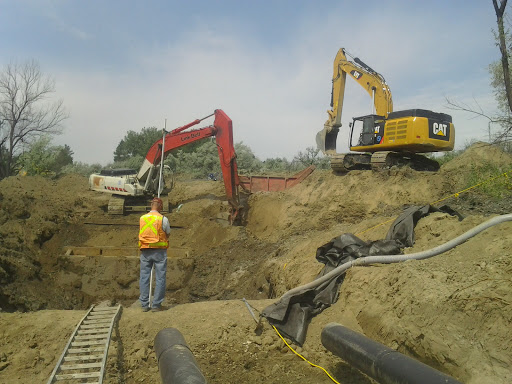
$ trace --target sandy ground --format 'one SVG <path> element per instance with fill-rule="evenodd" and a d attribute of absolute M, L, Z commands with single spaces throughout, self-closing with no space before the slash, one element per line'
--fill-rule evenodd
<path fill-rule="evenodd" d="M 108 383 L 158 382 L 159 375 L 153 347 L 154 336 L 164 327 L 177 327 L 184 335 L 210 384 L 242 381 L 246 383 L 332 382 L 323 372 L 310 366 L 288 350 L 267 323 L 261 335 L 254 333 L 255 323 L 241 299 L 246 297 L 255 308 L 262 309 L 290 288 L 311 281 L 322 267 L 315 259 L 316 248 L 345 232 L 355 233 L 365 240 L 383 239 L 391 222 L 406 204 L 428 204 L 465 188 L 464 174 L 490 161 L 511 171 L 512 159 L 492 147 L 476 146 L 446 165 L 436 174 L 417 172 L 407 169 L 372 172 L 359 171 L 337 177 L 326 171 L 316 171 L 301 184 L 283 193 L 257 193 L 249 196 L 246 226 L 232 228 L 214 219 L 225 207 L 221 182 L 179 180 L 170 196 L 175 208 L 168 216 L 175 227 L 171 241 L 166 302 L 172 308 L 160 313 L 142 313 L 135 304 L 138 293 L 138 261 L 134 255 L 64 256 L 66 246 L 135 247 L 136 233 L 137 214 L 115 219 L 116 225 L 104 226 L 85 223 L 113 220 L 105 214 L 108 197 L 87 190 L 86 179 L 73 175 L 54 181 L 39 178 L 15 177 L 0 181 L 0 307 L 0 383 L 45 382 L 72 332 L 90 304 L 107 299 L 124 305 L 110 351 L 107 375 Z M 512 289 L 512 224 L 508 223 L 490 229 L 450 251 L 431 259 L 384 266 L 357 267 L 348 272 L 337 303 L 312 320 L 305 345 L 298 350 L 313 362 L 326 368 L 340 383 L 371 383 L 369 379 L 327 352 L 320 343 L 321 330 L 328 322 L 336 321 L 430 365 L 466 383 L 512 383 L 511 366 Z M 429 249 L 457 236 L 494 215 L 511 212 L 512 202 L 509 195 L 492 200 L 475 191 L 444 201 L 467 216 L 463 221 L 439 212 L 420 220 L 416 229 L 416 244 L 405 253 Z"/>

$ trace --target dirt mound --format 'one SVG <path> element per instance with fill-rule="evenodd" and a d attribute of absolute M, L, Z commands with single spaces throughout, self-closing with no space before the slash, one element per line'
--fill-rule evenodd
<path fill-rule="evenodd" d="M 509 288 L 512 269 L 512 260 L 509 255 L 512 248 L 512 222 L 488 230 L 451 251 L 427 260 L 402 263 L 383 267 L 355 268 L 350 271 L 342 287 L 340 300 L 332 311 L 355 319 L 366 335 L 458 378 L 464 383 L 506 383 L 512 380 L 510 365 L 512 355 L 507 337 L 501 330 L 508 328 L 512 322 L 512 293 Z M 416 231 L 418 241 L 407 253 L 433 248 L 472 228 L 484 220 L 481 216 L 468 217 L 461 222 L 445 214 L 433 214 L 419 221 Z"/>
<path fill-rule="evenodd" d="M 73 175 L 55 181 L 34 177 L 15 177 L 0 181 L 0 305 L 5 310 L 70 309 L 74 311 L 38 311 L 30 313 L 0 313 L 0 325 L 4 336 L 0 342 L 0 382 L 45 381 L 72 330 L 90 303 L 109 299 L 125 305 L 110 354 L 107 382 L 158 382 L 158 373 L 152 348 L 155 335 L 162 327 L 175 326 L 183 332 L 210 384 L 240 381 L 248 383 L 331 382 L 321 371 L 312 368 L 287 350 L 268 324 L 261 335 L 254 334 L 255 323 L 240 298 L 246 297 L 260 311 L 287 290 L 314 279 L 322 267 L 315 259 L 316 248 L 347 231 L 367 240 L 383 239 L 391 223 L 406 204 L 426 205 L 460 190 L 472 169 L 496 158 L 501 167 L 510 164 L 510 157 L 478 145 L 444 166 L 439 173 L 416 172 L 407 168 L 379 172 L 359 171 L 336 177 L 330 171 L 316 171 L 298 186 L 281 193 L 255 193 L 248 198 L 247 226 L 232 228 L 215 219 L 226 207 L 222 182 L 178 180 L 170 197 L 173 209 L 169 216 L 172 228 L 166 301 L 173 307 L 165 312 L 142 314 L 133 304 L 138 296 L 138 261 L 136 249 L 138 214 L 113 219 L 105 213 L 109 196 L 87 190 L 87 179 Z M 321 328 L 331 321 L 339 322 L 469 383 L 506 383 L 511 382 L 509 328 L 512 318 L 510 284 L 512 280 L 512 227 L 510 222 L 488 230 L 451 251 L 431 259 L 384 266 L 359 267 L 348 272 L 338 302 L 312 321 L 305 344 L 299 351 L 314 362 L 327 368 L 340 383 L 370 383 L 368 379 L 325 351 L 320 343 Z M 445 201 L 468 216 L 461 222 L 449 215 L 437 213 L 420 220 L 416 229 L 416 243 L 407 253 L 428 249 L 451 239 L 487 219 L 489 214 L 511 212 L 512 203 L 505 199 L 493 200 L 474 192 L 469 200 L 463 196 Z M 95 249 L 96 254 L 80 254 L 80 250 Z M 71 246 L 76 252 L 64 255 Z M 51 317 L 57 320 L 49 327 Z"/>
<path fill-rule="evenodd" d="M 512 165 L 512 155 L 504 152 L 497 146 L 482 142 L 477 142 L 471 146 L 459 156 L 443 165 L 441 170 L 446 172 L 455 171 L 467 171 L 469 168 L 482 167 L 489 164 L 499 167 L 504 167 L 509 169 Z"/>
<path fill-rule="evenodd" d="M 92 212 L 99 210 L 100 199 L 88 192 L 86 178 L 75 175 L 71 175 L 55 180 L 51 180 L 41 177 L 25 177 L 19 176 L 6 178 L 0 182 L 0 307 L 7 309 L 19 308 L 32 310 L 44 308 L 48 305 L 62 308 L 62 294 L 56 295 L 54 284 L 46 283 L 50 276 L 44 269 L 47 261 L 54 265 L 56 256 L 42 252 L 42 248 L 58 233 L 75 222 L 90 216 Z M 66 296 L 67 301 L 82 300 L 72 294 Z"/>
<path fill-rule="evenodd" d="M 2 329 L 2 340 L 0 344 L 0 382 L 5 383 L 17 383 L 38 382 L 42 383 L 47 381 L 71 333 L 85 313 L 78 311 L 50 311 L 44 310 L 30 313 L 3 313 L 0 317 L 0 329 Z"/>

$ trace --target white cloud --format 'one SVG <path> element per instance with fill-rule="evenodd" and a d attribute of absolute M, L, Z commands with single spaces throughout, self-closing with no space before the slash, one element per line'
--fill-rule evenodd
<path fill-rule="evenodd" d="M 491 33 L 481 29 L 476 32 L 470 21 L 461 24 L 462 31 L 454 29 L 447 36 L 445 18 L 431 20 L 429 25 L 415 21 L 405 12 L 390 9 L 368 16 L 382 20 L 401 20 L 401 23 L 374 23 L 372 28 L 361 28 L 362 18 L 341 19 L 339 14 L 324 18 L 309 16 L 297 21 L 294 38 L 288 46 L 267 46 L 258 42 L 255 37 L 217 32 L 207 26 L 195 27 L 180 37 L 178 41 L 165 46 L 152 46 L 134 54 L 134 61 L 126 64 L 132 69 L 120 68 L 116 74 L 97 70 L 85 73 L 58 70 L 57 90 L 71 112 L 66 131 L 57 141 L 71 145 L 78 161 L 105 163 L 111 161 L 116 146 L 128 130 L 138 130 L 146 126 L 163 126 L 165 117 L 169 128 L 176 127 L 208 114 L 217 108 L 223 109 L 233 120 L 235 141 L 242 141 L 253 149 L 258 157 L 293 157 L 297 152 L 315 144 L 315 133 L 323 128 L 330 102 L 332 62 L 338 49 L 343 46 L 353 52 L 386 77 L 394 94 L 395 110 L 411 108 L 429 109 L 452 114 L 457 130 L 457 138 L 463 140 L 481 136 L 487 126 L 486 122 L 469 118 L 464 114 L 446 109 L 445 96 L 465 102 L 474 98 L 492 109 L 493 104 L 484 68 L 467 70 L 473 78 L 460 76 L 460 68 L 472 68 L 467 58 L 477 47 L 456 43 L 464 36 L 472 38 L 480 45 L 487 44 L 487 39 L 478 38 L 478 33 Z M 348 123 L 352 117 L 371 113 L 370 101 L 366 93 L 356 84 L 348 79 L 343 116 L 343 127 L 338 140 L 339 150 L 346 150 Z"/>
<path fill-rule="evenodd" d="M 82 29 L 70 24 L 60 16 L 58 14 L 52 7 L 48 8 L 40 6 L 42 11 L 50 21 L 56 29 L 63 33 L 68 35 L 75 39 L 83 41 L 89 40 L 93 38 L 92 34 L 86 32 Z"/>

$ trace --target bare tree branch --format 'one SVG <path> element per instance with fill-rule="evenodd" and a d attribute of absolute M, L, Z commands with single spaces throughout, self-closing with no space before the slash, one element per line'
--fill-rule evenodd
<path fill-rule="evenodd" d="M 0 75 L 0 178 L 11 175 L 14 169 L 14 158 L 23 145 L 46 134 L 57 134 L 61 132 L 61 124 L 68 116 L 63 106 L 62 100 L 50 104 L 47 100 L 55 90 L 54 80 L 50 77 L 43 75 L 37 62 L 31 61 L 22 64 L 10 63 Z"/>
<path fill-rule="evenodd" d="M 492 144 L 496 144 L 501 142 L 510 141 L 510 133 L 512 130 L 512 119 L 507 116 L 490 116 L 485 113 L 476 100 L 475 101 L 478 108 L 476 109 L 466 103 L 459 103 L 449 99 L 450 98 L 446 98 L 447 108 L 452 110 L 456 110 L 466 112 L 473 114 L 475 118 L 482 117 L 488 120 L 488 126 L 489 142 Z M 497 124 L 505 128 L 500 132 L 496 134 L 492 135 L 490 128 L 490 124 Z"/>
<path fill-rule="evenodd" d="M 508 53 L 506 43 L 505 32 L 503 18 L 504 13 L 507 2 L 507 0 L 502 0 L 499 7 L 496 0 L 492 0 L 497 18 L 498 30 L 499 42 L 499 46 L 501 54 L 501 59 L 503 71 L 504 81 L 509 109 L 512 113 L 512 89 L 510 79 L 510 75 L 508 59 Z"/>

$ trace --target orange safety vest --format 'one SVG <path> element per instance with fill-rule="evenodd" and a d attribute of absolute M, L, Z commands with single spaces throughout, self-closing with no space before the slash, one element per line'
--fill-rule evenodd
<path fill-rule="evenodd" d="M 168 248 L 168 242 L 167 235 L 162 228 L 163 215 L 157 212 L 150 212 L 140 217 L 139 247 L 140 249 L 147 248 L 157 248 L 164 249 Z"/>

